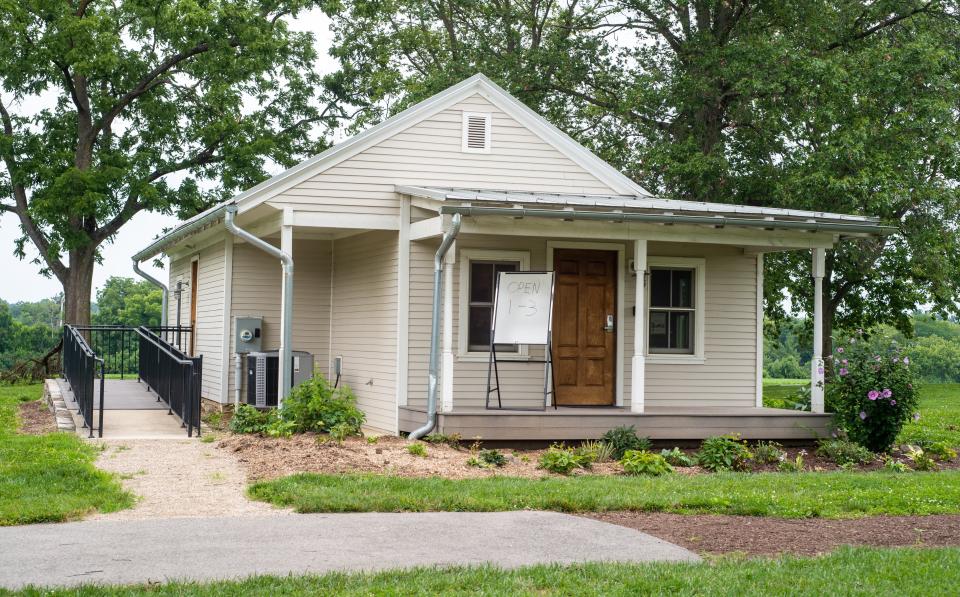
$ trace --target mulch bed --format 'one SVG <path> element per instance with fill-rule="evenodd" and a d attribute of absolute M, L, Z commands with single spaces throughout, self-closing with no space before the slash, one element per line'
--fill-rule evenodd
<path fill-rule="evenodd" d="M 19 433 L 27 435 L 39 435 L 56 432 L 58 429 L 55 416 L 49 409 L 43 400 L 20 403 L 18 406 L 20 424 L 18 429 Z"/>
<path fill-rule="evenodd" d="M 741 553 L 753 556 L 772 556 L 780 554 L 811 556 L 832 551 L 844 545 L 887 547 L 906 546 L 928 547 L 960 546 L 960 515 L 902 516 L 881 516 L 836 520 L 815 518 L 807 519 L 784 519 L 764 517 L 714 515 L 685 515 L 660 513 L 622 512 L 592 513 L 588 517 L 642 531 L 703 554 Z"/>

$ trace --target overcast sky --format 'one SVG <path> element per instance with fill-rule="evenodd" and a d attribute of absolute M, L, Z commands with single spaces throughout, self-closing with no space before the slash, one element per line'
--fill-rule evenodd
<path fill-rule="evenodd" d="M 13 255 L 15 239 L 21 235 L 17 217 L 13 214 L 0 214 L 0 272 L 5 283 L 0 288 L 0 297 L 8 302 L 33 301 L 54 296 L 63 290 L 56 277 L 46 278 L 39 275 L 39 267 L 30 261 L 38 256 L 33 244 L 27 244 L 28 259 L 20 260 Z M 99 289 L 110 276 L 121 276 L 136 277 L 131 268 L 131 255 L 143 248 L 164 229 L 176 224 L 176 218 L 142 211 L 123 227 L 112 243 L 102 245 L 103 264 L 96 266 L 94 274 L 94 287 Z M 335 61 L 328 56 L 327 51 L 332 37 L 329 30 L 329 20 L 320 10 L 315 10 L 301 14 L 292 24 L 294 29 L 313 32 L 319 56 L 317 68 L 323 73 L 329 72 L 335 68 Z M 166 273 L 145 263 L 142 268 L 162 280 L 166 280 Z"/>

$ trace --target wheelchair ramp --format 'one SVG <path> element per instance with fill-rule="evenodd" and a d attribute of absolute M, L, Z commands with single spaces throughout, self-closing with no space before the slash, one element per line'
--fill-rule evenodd
<path fill-rule="evenodd" d="M 157 395 L 147 389 L 146 384 L 131 379 L 105 379 L 104 384 L 104 430 L 103 439 L 184 439 L 185 433 L 181 419 L 177 415 L 169 414 L 169 406 L 164 402 L 158 400 Z M 83 418 L 76 415 L 79 407 L 66 380 L 59 379 L 57 382 L 68 408 L 75 416 L 77 431 L 82 437 L 87 437 L 89 431 L 85 428 Z M 99 396 L 95 396 L 95 409 L 99 411 Z"/>

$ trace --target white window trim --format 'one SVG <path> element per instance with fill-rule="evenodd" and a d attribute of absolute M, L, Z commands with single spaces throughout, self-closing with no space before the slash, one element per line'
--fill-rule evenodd
<path fill-rule="evenodd" d="M 489 351 L 470 351 L 468 343 L 469 289 L 470 265 L 472 261 L 510 261 L 519 262 L 521 271 L 530 271 L 530 251 L 517 251 L 474 249 L 462 249 L 459 253 L 459 284 L 458 295 L 459 307 L 457 331 L 458 338 L 457 351 L 457 360 L 463 362 L 480 361 L 485 362 L 489 360 Z M 516 353 L 498 353 L 497 360 L 529 360 L 529 354 L 527 345 L 520 345 Z"/>
<path fill-rule="evenodd" d="M 655 267 L 693 269 L 695 278 L 694 309 L 695 316 L 694 335 L 694 350 L 692 354 L 651 353 L 649 347 L 649 332 L 645 341 L 644 351 L 647 364 L 703 364 L 705 360 L 704 350 L 705 340 L 705 278 L 706 262 L 705 258 L 665 257 L 649 256 L 647 262 L 648 269 Z M 646 294 L 643 317 L 649 318 L 651 285 L 649 281 L 644 285 Z"/>
<path fill-rule="evenodd" d="M 462 133 L 461 137 L 462 145 L 462 152 L 469 153 L 490 153 L 492 141 L 491 139 L 492 119 L 492 113 L 472 112 L 463 111 L 462 116 Z M 474 148 L 468 147 L 467 141 L 468 137 L 468 122 L 471 117 L 478 118 L 483 118 L 485 123 L 485 144 L 483 148 Z"/>

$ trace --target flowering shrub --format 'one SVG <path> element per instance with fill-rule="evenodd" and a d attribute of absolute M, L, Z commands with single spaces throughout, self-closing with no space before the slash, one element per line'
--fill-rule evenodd
<path fill-rule="evenodd" d="M 909 360 L 895 342 L 880 350 L 863 341 L 862 332 L 859 332 L 837 347 L 833 356 L 833 370 L 827 386 L 831 397 L 831 406 L 836 413 L 838 423 L 850 439 L 874 452 L 884 452 L 892 445 L 904 423 L 914 416 L 917 406 L 917 394 Z"/>

